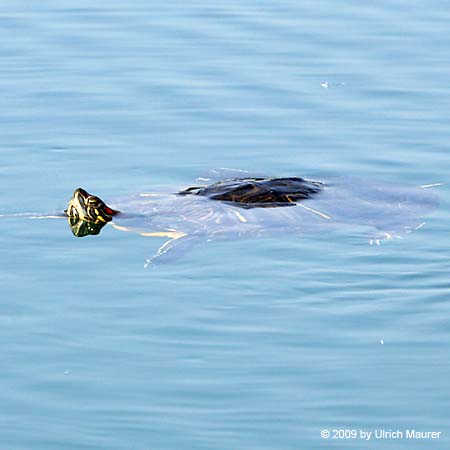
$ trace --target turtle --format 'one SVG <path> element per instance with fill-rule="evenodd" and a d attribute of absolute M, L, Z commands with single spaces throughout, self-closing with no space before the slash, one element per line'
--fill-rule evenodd
<path fill-rule="evenodd" d="M 136 232 L 145 237 L 162 237 L 168 239 L 147 262 L 147 265 L 179 248 L 201 241 L 210 241 L 240 237 L 261 237 L 265 236 L 301 234 L 309 232 L 329 232 L 342 228 L 364 231 L 372 245 L 379 245 L 382 240 L 397 238 L 401 239 L 413 230 L 421 228 L 424 224 L 422 217 L 438 206 L 438 196 L 429 189 L 441 183 L 418 186 L 410 186 L 346 176 L 326 177 L 316 181 L 296 176 L 280 177 L 269 176 L 238 170 L 214 170 L 205 177 L 198 178 L 199 183 L 180 190 L 142 193 L 113 200 L 107 204 L 98 197 L 81 188 L 76 189 L 65 211 L 72 233 L 77 237 L 99 234 L 102 228 L 108 223 L 118 230 Z"/>

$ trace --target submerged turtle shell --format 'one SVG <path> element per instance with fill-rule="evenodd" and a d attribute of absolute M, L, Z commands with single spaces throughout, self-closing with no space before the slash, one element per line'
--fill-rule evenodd
<path fill-rule="evenodd" d="M 238 172 L 247 176 L 236 177 L 204 187 L 197 187 L 182 191 L 180 195 L 168 193 L 144 193 L 110 202 L 111 206 L 125 213 L 114 218 L 114 225 L 118 228 L 148 235 L 160 235 L 164 232 L 178 232 L 186 235 L 209 239 L 229 238 L 235 236 L 247 236 L 251 237 L 287 233 L 321 232 L 338 228 L 346 227 L 365 232 L 368 237 L 374 239 L 400 237 L 423 224 L 422 217 L 438 205 L 437 196 L 428 189 L 414 186 L 406 186 L 348 177 L 338 177 L 325 179 L 320 182 L 308 182 L 300 178 L 284 178 L 280 180 L 295 180 L 314 190 L 309 197 L 292 204 L 275 198 L 271 205 L 280 206 L 291 205 L 291 207 L 273 208 L 254 207 L 243 209 L 242 206 L 256 206 L 251 200 L 252 196 L 246 193 L 242 198 L 250 199 L 249 203 L 232 203 L 236 191 L 231 190 L 231 197 L 225 196 L 223 187 L 233 185 L 239 188 L 242 182 L 251 189 L 252 184 L 248 182 L 250 178 L 256 179 L 246 172 Z M 221 198 L 214 197 L 217 193 Z M 211 179 L 201 181 L 216 181 Z"/>

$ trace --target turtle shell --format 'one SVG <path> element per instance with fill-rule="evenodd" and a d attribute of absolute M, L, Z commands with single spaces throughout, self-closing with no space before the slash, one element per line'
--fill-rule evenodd
<path fill-rule="evenodd" d="M 322 183 L 313 181 L 309 181 L 299 177 L 271 178 L 235 178 L 217 182 L 210 185 L 190 187 L 182 191 L 178 192 L 178 195 L 198 195 L 208 197 L 209 199 L 231 203 L 245 208 L 254 207 L 289 206 L 299 201 L 311 198 L 312 195 L 318 193 L 323 187 Z"/>
<path fill-rule="evenodd" d="M 353 229 L 364 234 L 371 239 L 395 237 L 407 234 L 424 223 L 422 219 L 440 204 L 436 193 L 425 187 L 411 186 L 354 177 L 321 177 L 321 182 L 307 180 L 299 177 L 275 178 L 250 174 L 246 177 L 238 173 L 238 177 L 219 180 L 210 177 L 197 179 L 203 183 L 213 182 L 204 186 L 195 186 L 173 193 L 167 189 L 123 197 L 112 201 L 111 207 L 124 212 L 114 217 L 114 224 L 139 233 L 158 232 L 173 230 L 214 240 L 234 236 L 262 236 L 274 234 L 279 235 L 297 233 L 322 233 L 337 229 Z"/>

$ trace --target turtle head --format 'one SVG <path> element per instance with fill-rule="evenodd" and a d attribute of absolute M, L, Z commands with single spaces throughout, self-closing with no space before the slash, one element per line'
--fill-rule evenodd
<path fill-rule="evenodd" d="M 68 217 L 79 220 L 86 221 L 93 223 L 102 223 L 104 224 L 112 220 L 113 216 L 120 212 L 109 207 L 98 197 L 90 194 L 82 188 L 78 188 L 74 192 L 73 196 L 69 202 L 67 209 L 65 212 Z"/>

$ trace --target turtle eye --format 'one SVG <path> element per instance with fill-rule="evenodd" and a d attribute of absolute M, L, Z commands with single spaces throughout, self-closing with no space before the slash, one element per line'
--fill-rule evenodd
<path fill-rule="evenodd" d="M 92 196 L 87 199 L 87 204 L 92 207 L 96 207 L 99 206 L 100 202 L 100 199 L 96 197 L 92 197 Z"/>
<path fill-rule="evenodd" d="M 71 206 L 70 210 L 70 214 L 69 215 L 73 217 L 77 217 L 79 216 L 78 211 L 74 206 Z"/>

